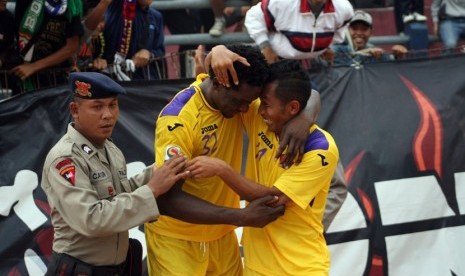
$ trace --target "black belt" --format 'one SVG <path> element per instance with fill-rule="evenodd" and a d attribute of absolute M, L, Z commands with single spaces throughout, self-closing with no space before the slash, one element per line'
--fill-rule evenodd
<path fill-rule="evenodd" d="M 52 275 L 85 275 L 89 276 L 93 275 L 102 276 L 117 276 L 124 275 L 125 263 L 124 261 L 122 264 L 117 265 L 105 266 L 94 266 L 64 253 L 59 253 L 53 252 L 52 257 L 47 268 L 47 276 Z"/>
<path fill-rule="evenodd" d="M 125 265 L 124 261 L 123 263 L 119 265 L 109 266 L 94 266 L 92 267 L 92 271 L 94 275 L 116 275 L 123 275 L 124 273 Z"/>

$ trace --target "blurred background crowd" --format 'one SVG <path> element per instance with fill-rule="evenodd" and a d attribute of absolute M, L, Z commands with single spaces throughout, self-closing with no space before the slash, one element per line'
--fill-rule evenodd
<path fill-rule="evenodd" d="M 280 57 L 279 50 L 261 40 L 253 21 L 258 11 L 272 7 L 271 0 L 261 2 L 257 0 L 135 0 L 18 0 L 14 1 L 0 0 L 0 99 L 29 91 L 65 83 L 70 72 L 77 71 L 98 71 L 106 73 L 119 81 L 189 78 L 194 76 L 193 61 L 194 52 L 200 43 L 205 45 L 206 53 L 216 44 L 239 43 L 254 43 L 261 48 L 269 62 Z M 465 0 L 319 0 L 310 2 L 310 8 L 317 18 L 319 13 L 326 13 L 329 4 L 348 1 L 353 10 L 345 22 L 341 40 L 337 40 L 335 35 L 329 46 L 324 45 L 320 52 L 312 48 L 318 55 L 298 58 L 307 60 L 307 66 L 342 66 L 358 64 L 365 62 L 392 61 L 434 54 L 439 55 L 464 53 L 463 40 L 465 32 Z M 273 30 L 279 33 L 286 33 L 281 30 Z"/>

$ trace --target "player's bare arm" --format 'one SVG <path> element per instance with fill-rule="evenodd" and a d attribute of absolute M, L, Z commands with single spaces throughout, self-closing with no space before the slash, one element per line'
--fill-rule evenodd
<path fill-rule="evenodd" d="M 272 203 L 275 206 L 287 203 L 289 199 L 288 197 L 275 187 L 268 187 L 255 182 L 244 177 L 238 173 L 229 165 L 221 159 L 204 156 L 200 156 L 188 161 L 187 168 L 190 172 L 190 177 L 197 178 L 206 178 L 216 176 L 220 177 L 227 185 L 243 198 L 249 202 L 269 195 L 278 197 L 277 201 Z"/>
<path fill-rule="evenodd" d="M 280 216 L 284 214 L 284 206 L 282 205 L 275 207 L 269 206 L 268 202 L 274 202 L 277 200 L 272 196 L 268 196 L 260 198 L 252 202 L 245 208 L 230 208 L 218 206 L 187 193 L 182 190 L 182 184 L 177 183 L 168 192 L 158 197 L 157 202 L 160 214 L 170 216 L 188 222 L 198 224 L 228 224 L 238 226 L 262 227 L 275 220 Z"/>

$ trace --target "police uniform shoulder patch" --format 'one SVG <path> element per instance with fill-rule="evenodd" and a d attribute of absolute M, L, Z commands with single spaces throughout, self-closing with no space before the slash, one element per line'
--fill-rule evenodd
<path fill-rule="evenodd" d="M 93 153 L 93 151 L 88 145 L 84 144 L 81 146 L 82 150 L 84 150 L 88 155 L 89 153 L 89 155 Z"/>
<path fill-rule="evenodd" d="M 181 148 L 179 146 L 175 145 L 168 145 L 165 150 L 165 154 L 164 161 L 166 161 L 170 159 L 171 157 L 176 156 L 181 154 Z"/>
<path fill-rule="evenodd" d="M 61 170 L 64 167 L 68 165 L 72 164 L 72 159 L 67 158 L 65 159 L 64 159 L 58 163 L 57 162 L 56 168 L 57 170 Z"/>
<path fill-rule="evenodd" d="M 75 167 L 73 164 L 72 166 L 68 166 L 61 169 L 59 173 L 62 177 L 66 179 L 70 184 L 74 186 L 75 184 Z"/>

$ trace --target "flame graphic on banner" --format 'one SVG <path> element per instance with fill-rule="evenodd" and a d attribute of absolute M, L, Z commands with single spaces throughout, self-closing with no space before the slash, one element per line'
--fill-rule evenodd
<path fill-rule="evenodd" d="M 372 260 L 372 265 L 370 271 L 368 275 L 371 276 L 380 276 L 384 275 L 383 270 L 383 260 L 381 256 L 377 255 L 373 255 Z"/>
<path fill-rule="evenodd" d="M 365 151 L 362 151 L 350 162 L 348 166 L 346 166 L 345 173 L 344 173 L 346 181 L 349 187 L 353 176 L 359 164 L 363 158 L 365 154 Z"/>
<path fill-rule="evenodd" d="M 345 173 L 346 182 L 349 187 L 354 174 L 363 158 L 365 154 L 365 151 L 362 151 L 350 162 L 348 166 L 346 166 Z M 356 188 L 356 190 L 366 211 L 366 213 L 370 222 L 373 222 L 374 216 L 374 210 L 372 201 L 369 197 L 362 189 L 358 188 Z"/>
<path fill-rule="evenodd" d="M 374 210 L 372 201 L 369 197 L 362 189 L 358 188 L 356 190 L 365 208 L 370 223 L 373 223 L 374 219 Z"/>
<path fill-rule="evenodd" d="M 420 112 L 420 119 L 421 117 L 420 125 L 416 133 L 413 144 L 413 153 L 418 171 L 422 171 L 435 170 L 439 178 L 442 178 L 442 168 L 441 164 L 442 158 L 442 143 L 443 131 L 439 113 L 436 108 L 428 98 L 416 86 L 403 76 L 400 77 L 412 94 L 418 105 Z"/>

